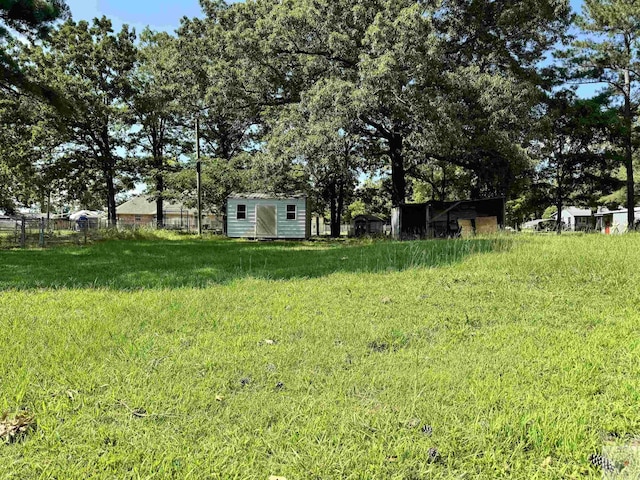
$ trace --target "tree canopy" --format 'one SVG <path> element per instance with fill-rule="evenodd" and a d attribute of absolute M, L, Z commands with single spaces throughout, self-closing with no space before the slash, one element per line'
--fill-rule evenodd
<path fill-rule="evenodd" d="M 88 22 L 55 23 L 69 14 L 62 1 L 10 0 L 0 3 L 0 67 L 5 70 L 0 114 L 8 118 L 12 112 L 25 112 L 0 133 L 0 175 L 14 186 L 0 191 L 3 210 L 36 202 L 56 184 L 57 194 L 67 200 L 104 207 L 115 225 L 117 195 L 142 181 L 156 204 L 156 223 L 162 227 L 164 202 L 178 199 L 191 203 L 194 198 L 194 123 L 200 123 L 205 208 L 220 212 L 228 195 L 235 190 L 303 190 L 312 200 L 314 213 L 330 216 L 333 235 L 339 235 L 341 219 L 364 208 L 387 217 L 392 205 L 436 199 L 507 197 L 518 222 L 552 204 L 568 202 L 590 203 L 613 194 L 620 187 L 615 168 L 626 166 L 627 202 L 633 202 L 633 175 L 637 136 L 637 5 L 629 0 L 586 0 L 584 16 L 574 19 L 567 0 L 443 0 L 437 3 L 414 0 L 259 0 L 229 4 L 222 1 L 202 0 L 204 18 L 184 19 L 174 35 L 146 30 L 138 34 L 126 26 L 116 33 L 107 17 Z M 605 81 L 613 94 L 581 100 L 559 88 L 563 81 Z M 563 54 L 564 63 L 554 78 L 541 62 L 567 40 L 572 21 L 590 36 L 577 38 Z M 15 95 L 30 85 L 51 85 L 51 97 L 62 98 L 67 108 L 58 110 L 36 96 L 27 100 Z M 41 178 L 41 184 L 27 188 L 30 178 Z M 17 35 L 27 38 L 25 43 L 11 39 Z"/>

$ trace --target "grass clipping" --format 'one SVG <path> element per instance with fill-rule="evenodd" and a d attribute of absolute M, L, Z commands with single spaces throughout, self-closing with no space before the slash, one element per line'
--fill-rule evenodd
<path fill-rule="evenodd" d="M 11 419 L 9 419 L 8 414 L 4 414 L 0 419 L 0 442 L 9 443 L 13 443 L 18 442 L 24 439 L 28 433 L 36 429 L 36 425 L 35 418 L 27 412 L 21 412 Z"/>

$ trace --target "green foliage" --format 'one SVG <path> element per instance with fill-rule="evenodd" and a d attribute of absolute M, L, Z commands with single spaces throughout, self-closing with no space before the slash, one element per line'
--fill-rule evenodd
<path fill-rule="evenodd" d="M 20 67 L 18 62 L 13 53 L 15 44 L 12 33 L 17 33 L 31 42 L 45 38 L 56 21 L 67 18 L 69 14 L 68 8 L 63 0 L 0 0 L 0 91 L 13 93 L 17 91 L 33 93 L 50 100 L 60 105 L 60 99 L 56 97 L 55 91 L 28 78 Z"/>
<path fill-rule="evenodd" d="M 316 145 L 324 138 L 326 150 L 331 151 L 333 139 L 352 137 L 368 171 L 379 171 L 391 177 L 390 190 L 393 204 L 407 200 L 407 178 L 427 175 L 420 169 L 431 161 L 473 172 L 473 196 L 485 196 L 508 193 L 517 188 L 518 180 L 529 165 L 524 150 L 519 147 L 536 96 L 535 64 L 546 48 L 559 38 L 568 22 L 568 2 L 546 2 L 528 11 L 515 1 L 496 9 L 492 2 L 445 2 L 434 4 L 409 0 L 376 2 L 366 7 L 346 1 L 303 1 L 273 2 L 265 0 L 224 6 L 209 4 L 209 19 L 204 22 L 195 20 L 186 25 L 205 43 L 209 38 L 214 60 L 203 59 L 205 65 L 224 57 L 224 71 L 243 72 L 230 83 L 242 91 L 250 106 L 260 105 L 258 121 L 266 144 L 285 138 L 291 131 L 291 109 L 316 107 L 313 98 L 324 90 L 333 91 L 341 107 L 333 112 L 343 118 L 346 112 L 350 121 L 338 128 L 326 121 L 336 115 L 305 117 L 307 132 Z M 320 129 L 332 127 L 345 135 L 312 134 L 315 121 Z M 466 17 L 478 31 L 471 33 L 457 22 Z M 305 156 L 304 148 L 300 145 L 289 157 Z M 481 36 L 480 31 L 494 31 L 495 35 Z M 227 99 L 219 87 L 217 96 Z"/>
<path fill-rule="evenodd" d="M 71 104 L 73 108 L 68 112 L 58 115 L 58 127 L 67 137 L 66 154 L 79 163 L 78 168 L 85 177 L 102 178 L 100 191 L 104 196 L 110 222 L 115 223 L 115 198 L 118 188 L 116 177 L 126 180 L 122 174 L 133 170 L 125 162 L 119 148 L 126 146 L 128 132 L 131 126 L 128 120 L 128 102 L 132 94 L 130 75 L 136 62 L 135 34 L 125 25 L 119 33 L 113 33 L 111 21 L 104 17 L 92 23 L 68 21 L 52 34 L 46 47 L 34 47 L 27 50 L 30 60 L 34 64 L 33 73 L 45 83 L 55 83 L 58 89 Z"/>
<path fill-rule="evenodd" d="M 618 184 L 612 175 L 619 162 L 619 158 L 607 145 L 609 139 L 615 136 L 618 130 L 617 114 L 608 104 L 609 96 L 603 95 L 590 99 L 578 99 L 572 90 L 561 90 L 550 94 L 545 101 L 546 112 L 540 123 L 540 136 L 531 149 L 540 161 L 537 173 L 540 181 L 536 187 L 546 191 L 549 199 L 549 203 L 555 205 L 557 211 L 570 204 L 593 205 L 605 193 Z"/>
<path fill-rule="evenodd" d="M 202 158 L 202 199 L 203 209 L 213 212 L 223 212 L 227 196 L 234 192 L 241 192 L 250 189 L 248 175 L 236 164 L 236 160 L 228 161 L 221 159 Z M 194 208 L 197 204 L 196 175 L 195 162 L 191 161 L 181 166 L 180 171 L 168 174 L 166 178 L 166 189 L 164 196 L 169 199 L 180 199 L 186 206 Z M 238 163 L 243 162 L 239 157 Z"/>
<path fill-rule="evenodd" d="M 9 28 L 22 35 L 43 38 L 48 34 L 54 22 L 68 15 L 69 11 L 64 0 L 2 0 L 0 3 L 0 20 L 3 25 L 0 25 L 0 39 L 6 38 L 10 36 Z"/>
<path fill-rule="evenodd" d="M 128 133 L 130 150 L 136 158 L 136 171 L 148 184 L 147 192 L 156 200 L 156 221 L 159 226 L 164 226 L 163 211 L 163 201 L 165 197 L 167 174 L 177 172 L 182 166 L 177 159 L 182 152 L 188 130 L 183 128 L 188 112 L 180 102 L 182 88 L 176 73 L 179 69 L 179 57 L 175 38 L 165 33 L 156 33 L 146 29 L 141 33 L 137 49 L 137 62 L 131 76 L 132 95 L 128 101 L 130 107 L 131 123 L 140 128 Z"/>
<path fill-rule="evenodd" d="M 558 210 L 556 206 L 550 206 L 545 209 L 543 214 L 542 214 L 541 218 L 545 219 L 549 219 L 555 214 L 559 211 Z"/>
<path fill-rule="evenodd" d="M 367 207 L 361 199 L 357 199 L 347 207 L 347 213 L 345 216 L 345 221 L 349 223 L 355 216 L 367 214 Z"/>
<path fill-rule="evenodd" d="M 52 111 L 47 105 L 29 96 L 18 96 L 0 100 L 0 178 L 0 208 L 8 213 L 14 213 L 18 207 L 30 207 L 35 204 L 45 205 L 45 200 L 54 190 L 63 189 L 66 185 L 64 179 L 69 173 L 69 164 L 61 160 L 61 146 L 65 140 L 52 122 Z M 56 199 L 59 195 L 54 191 L 53 195 Z"/>
<path fill-rule="evenodd" d="M 586 35 L 573 43 L 573 47 L 561 55 L 567 59 L 569 75 L 583 81 L 602 82 L 607 84 L 611 93 L 620 97 L 621 103 L 619 111 L 621 132 L 613 140 L 620 149 L 626 171 L 627 206 L 629 210 L 629 224 L 633 224 L 633 210 L 635 206 L 635 187 L 633 155 L 640 143 L 638 136 L 638 89 L 640 85 L 640 54 L 640 6 L 637 2 L 629 0 L 585 0 L 582 17 L 578 17 L 578 24 Z"/>

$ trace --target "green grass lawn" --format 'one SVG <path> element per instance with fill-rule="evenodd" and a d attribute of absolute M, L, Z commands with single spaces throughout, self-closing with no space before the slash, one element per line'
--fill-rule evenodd
<path fill-rule="evenodd" d="M 105 242 L 85 247 L 0 252 L 0 418 L 28 411 L 38 424 L 22 441 L 0 445 L 0 478 L 117 478 L 268 479 L 270 475 L 296 479 L 475 479 L 600 478 L 601 473 L 589 464 L 588 454 L 600 452 L 604 436 L 623 438 L 640 432 L 640 236 L 609 237 L 597 236 L 544 236 L 428 242 L 261 243 L 170 238 Z"/>

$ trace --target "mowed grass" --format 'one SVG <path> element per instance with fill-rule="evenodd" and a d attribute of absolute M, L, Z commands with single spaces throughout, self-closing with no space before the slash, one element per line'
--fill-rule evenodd
<path fill-rule="evenodd" d="M 0 478 L 154 478 L 267 479 L 272 475 L 293 479 L 472 479 L 601 478 L 587 457 L 601 449 L 603 436 L 634 436 L 640 429 L 640 236 L 609 237 L 597 236 L 523 237 L 440 242 L 270 243 L 175 239 L 107 242 L 83 248 L 0 252 L 0 411 L 12 415 L 25 410 L 35 416 L 38 428 L 20 442 L 0 445 Z M 431 436 L 421 429 L 431 425 Z"/>

